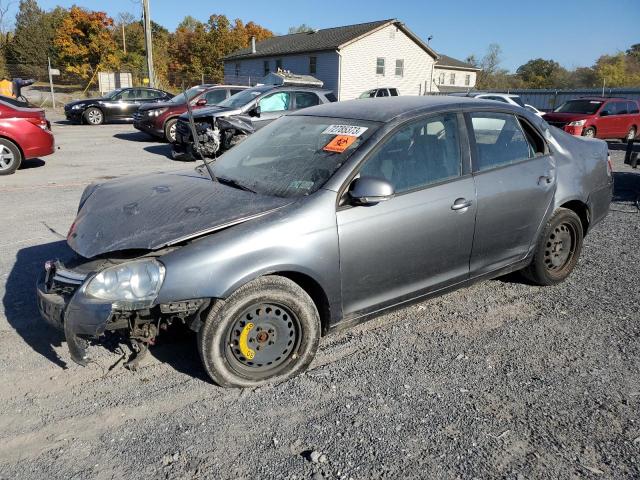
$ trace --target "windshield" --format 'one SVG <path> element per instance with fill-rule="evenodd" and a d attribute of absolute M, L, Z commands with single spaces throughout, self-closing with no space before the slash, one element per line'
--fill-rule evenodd
<path fill-rule="evenodd" d="M 186 91 L 187 97 L 190 101 L 196 96 L 204 90 L 204 89 L 200 87 L 193 87 Z M 184 92 L 173 97 L 170 102 L 179 104 L 186 103 L 185 98 Z"/>
<path fill-rule="evenodd" d="M 510 98 L 516 103 L 520 106 L 524 108 L 525 106 L 525 105 L 519 96 L 511 96 Z"/>
<path fill-rule="evenodd" d="M 593 114 L 596 113 L 599 108 L 603 102 L 594 100 L 571 100 L 564 103 L 559 107 L 554 110 L 554 112 L 559 113 Z"/>
<path fill-rule="evenodd" d="M 120 88 L 119 89 L 115 89 L 106 93 L 104 96 L 104 98 L 112 98 L 114 97 L 124 89 Z"/>
<path fill-rule="evenodd" d="M 218 102 L 218 106 L 228 108 L 239 108 L 245 106 L 258 96 L 265 92 L 269 90 L 274 87 L 268 86 L 270 87 L 255 88 L 244 90 L 234 95 L 219 103 Z"/>
<path fill-rule="evenodd" d="M 379 128 L 378 123 L 359 120 L 303 116 L 285 116 L 273 122 L 223 154 L 216 162 L 213 168 L 215 176 L 264 195 L 284 197 L 301 197 L 317 191 L 353 153 L 364 142 Z"/>

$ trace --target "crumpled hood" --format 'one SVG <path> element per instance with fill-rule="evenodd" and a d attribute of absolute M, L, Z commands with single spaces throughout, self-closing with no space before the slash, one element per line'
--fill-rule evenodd
<path fill-rule="evenodd" d="M 291 203 L 291 199 L 259 195 L 214 182 L 207 176 L 202 176 L 196 171 L 188 171 L 129 177 L 87 187 L 82 197 L 79 211 L 67 237 L 67 242 L 72 249 L 85 258 L 89 258 L 111 252 L 134 249 L 154 250 L 261 216 Z"/>
<path fill-rule="evenodd" d="M 213 107 L 202 108 L 193 111 L 194 120 L 200 119 L 204 118 L 204 119 L 216 117 L 222 117 L 234 115 L 241 113 L 241 109 L 234 109 L 230 108 L 213 106 Z M 179 118 L 183 120 L 188 121 L 189 117 L 188 112 L 182 114 Z"/>

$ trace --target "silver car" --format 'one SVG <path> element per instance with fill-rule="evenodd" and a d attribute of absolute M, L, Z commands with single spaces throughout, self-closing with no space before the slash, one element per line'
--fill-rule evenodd
<path fill-rule="evenodd" d="M 584 236 L 607 215 L 612 193 L 612 180 L 606 142 L 570 136 L 521 108 L 467 98 L 443 97 L 397 97 L 359 100 L 316 106 L 278 119 L 220 157 L 210 169 L 125 178 L 89 186 L 82 195 L 78 213 L 66 239 L 75 256 L 68 262 L 49 261 L 38 285 L 38 301 L 43 318 L 64 330 L 73 361 L 87 364 L 87 339 L 118 333 L 129 339 L 138 355 L 129 362 L 132 367 L 169 324 L 184 324 L 197 333 L 199 354 L 207 372 L 219 386 L 250 387 L 289 378 L 303 371 L 313 358 L 322 334 L 358 323 L 388 310 L 517 270 L 539 285 L 553 285 L 566 279 L 578 262 Z"/>

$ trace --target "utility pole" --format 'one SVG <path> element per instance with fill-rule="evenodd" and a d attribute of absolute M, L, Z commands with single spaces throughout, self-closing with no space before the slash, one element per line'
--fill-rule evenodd
<path fill-rule="evenodd" d="M 122 26 L 122 34 L 123 48 L 123 52 L 126 56 L 126 43 L 125 26 L 123 21 Z"/>
<path fill-rule="evenodd" d="M 149 86 L 155 89 L 155 77 L 153 63 L 152 40 L 151 26 L 151 22 L 149 10 L 149 0 L 142 0 L 143 6 L 144 25 L 145 35 L 145 44 L 146 48 L 147 62 L 149 82 Z"/>
<path fill-rule="evenodd" d="M 51 66 L 50 57 L 48 57 L 48 71 L 49 77 L 50 87 L 52 102 L 52 106 L 55 110 L 55 99 L 53 83 L 52 78 L 52 71 Z"/>

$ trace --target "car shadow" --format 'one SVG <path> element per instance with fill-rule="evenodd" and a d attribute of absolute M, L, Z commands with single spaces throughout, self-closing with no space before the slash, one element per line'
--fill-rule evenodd
<path fill-rule="evenodd" d="M 54 348 L 61 346 L 64 339 L 64 334 L 42 320 L 37 307 L 36 298 L 36 282 L 42 270 L 45 261 L 51 259 L 59 259 L 63 262 L 74 254 L 64 241 L 57 241 L 45 244 L 23 248 L 17 252 L 14 264 L 7 278 L 5 292 L 2 301 L 6 318 L 9 324 L 33 350 L 62 368 L 67 368 L 66 362 L 59 357 Z"/>
<path fill-rule="evenodd" d="M 173 160 L 171 144 L 158 144 L 160 145 L 155 145 L 144 147 L 143 150 L 153 154 L 164 156 L 169 159 Z"/>
<path fill-rule="evenodd" d="M 202 364 L 198 352 L 196 333 L 184 326 L 171 327 L 168 331 L 161 333 L 158 337 L 158 344 L 150 348 L 149 353 L 159 361 L 169 366 L 179 373 L 210 383 L 211 381 Z"/>
<path fill-rule="evenodd" d="M 23 160 L 20 166 L 20 169 L 23 170 L 41 167 L 45 165 L 45 161 L 41 159 L 37 158 L 33 159 Z"/>
<path fill-rule="evenodd" d="M 609 150 L 614 151 L 626 151 L 629 147 L 629 143 L 620 141 L 615 142 L 607 141 L 608 146 Z M 640 152 L 640 140 L 637 140 L 631 143 L 631 151 Z"/>
<path fill-rule="evenodd" d="M 136 130 L 132 132 L 118 133 L 114 134 L 113 137 L 118 139 L 139 142 L 149 143 L 154 141 L 154 138 L 150 136 L 145 133 Z"/>

